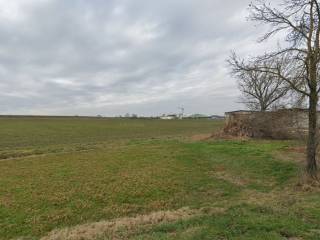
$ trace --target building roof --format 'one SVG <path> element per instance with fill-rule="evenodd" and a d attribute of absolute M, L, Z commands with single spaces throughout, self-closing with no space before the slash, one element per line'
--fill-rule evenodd
<path fill-rule="evenodd" d="M 237 110 L 235 111 L 225 112 L 225 114 L 240 113 L 247 113 L 260 112 L 258 111 L 243 110 Z"/>
<path fill-rule="evenodd" d="M 289 111 L 299 111 L 301 112 L 308 111 L 308 109 L 300 108 L 283 108 L 285 109 L 280 109 L 273 111 L 266 111 L 269 112 L 274 112 Z M 242 113 L 249 113 L 262 112 L 260 111 L 244 110 L 237 110 L 235 111 L 225 112 L 225 114 Z"/>

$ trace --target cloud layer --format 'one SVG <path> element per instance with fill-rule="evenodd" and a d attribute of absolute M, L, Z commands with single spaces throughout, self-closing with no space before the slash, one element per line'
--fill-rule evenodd
<path fill-rule="evenodd" d="M 258 31 L 251 23 L 246 22 L 246 11 L 249 1 L 219 0 L 164 0 L 160 1 L 140 0 L 75 0 L 71 1 L 59 0 L 0 0 L 0 102 L 0 114 L 39 114 L 94 115 L 99 114 L 111 116 L 128 112 L 144 115 L 152 115 L 177 112 L 179 106 L 184 106 L 188 113 L 220 113 L 242 107 L 237 102 L 239 94 L 236 88 L 235 80 L 229 77 L 226 60 L 231 50 L 237 50 L 244 54 L 251 54 L 260 47 L 255 45 Z"/>

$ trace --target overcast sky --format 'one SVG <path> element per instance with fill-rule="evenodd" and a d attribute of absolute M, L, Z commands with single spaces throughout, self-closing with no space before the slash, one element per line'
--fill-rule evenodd
<path fill-rule="evenodd" d="M 0 0 L 0 114 L 102 115 L 111 116 L 129 113 L 136 113 L 140 115 L 156 115 L 164 113 L 174 113 L 178 111 L 178 107 L 183 106 L 187 113 L 221 114 L 227 111 L 243 108 L 241 104 L 237 103 L 239 95 L 235 80 L 230 77 L 226 62 L 231 50 L 239 51 L 242 56 L 253 55 L 264 47 L 256 42 L 260 30 L 251 23 L 246 21 L 248 0 L 70 0 Z"/>

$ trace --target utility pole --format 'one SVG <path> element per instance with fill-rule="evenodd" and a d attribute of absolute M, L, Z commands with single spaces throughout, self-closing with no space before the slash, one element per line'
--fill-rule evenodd
<path fill-rule="evenodd" d="M 185 111 L 184 107 L 179 107 L 179 109 L 181 112 L 179 114 L 179 119 L 183 119 L 184 115 L 184 109 Z"/>

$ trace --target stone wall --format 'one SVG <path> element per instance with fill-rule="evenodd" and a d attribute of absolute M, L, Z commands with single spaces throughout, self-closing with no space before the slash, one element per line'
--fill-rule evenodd
<path fill-rule="evenodd" d="M 226 121 L 224 131 L 227 134 L 235 136 L 248 137 L 261 138 L 284 139 L 298 139 L 305 137 L 308 129 L 308 114 L 307 110 L 301 109 L 285 109 L 287 110 L 282 110 L 267 112 L 244 111 L 240 111 L 230 112 L 226 113 Z"/>

